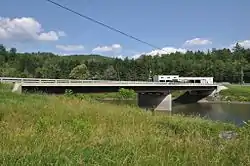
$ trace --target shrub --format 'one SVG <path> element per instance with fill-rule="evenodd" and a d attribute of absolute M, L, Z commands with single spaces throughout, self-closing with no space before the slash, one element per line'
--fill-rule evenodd
<path fill-rule="evenodd" d="M 136 94 L 134 90 L 121 88 L 118 93 L 118 98 L 123 99 L 128 99 L 135 98 Z"/>

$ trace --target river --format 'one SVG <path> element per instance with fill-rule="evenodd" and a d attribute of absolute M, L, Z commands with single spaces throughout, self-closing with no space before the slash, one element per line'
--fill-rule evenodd
<path fill-rule="evenodd" d="M 245 121 L 250 120 L 250 104 L 246 104 L 224 103 L 197 103 L 193 104 L 181 105 L 173 104 L 172 112 L 170 113 L 175 114 L 180 114 L 188 116 L 199 116 L 203 118 L 213 120 L 215 121 L 230 122 L 240 126 L 244 124 L 243 121 Z M 132 100 L 124 101 L 119 100 L 115 100 L 111 101 L 111 100 L 106 101 L 105 99 L 105 102 L 116 104 L 129 105 L 136 105 L 136 101 Z"/>

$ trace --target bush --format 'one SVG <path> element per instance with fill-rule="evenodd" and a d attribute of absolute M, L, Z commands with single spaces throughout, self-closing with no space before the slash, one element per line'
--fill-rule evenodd
<path fill-rule="evenodd" d="M 118 98 L 123 99 L 128 99 L 135 98 L 136 94 L 134 90 L 121 88 L 118 93 Z"/>
<path fill-rule="evenodd" d="M 73 95 L 73 91 L 70 89 L 66 89 L 64 95 L 68 97 L 72 97 Z"/>

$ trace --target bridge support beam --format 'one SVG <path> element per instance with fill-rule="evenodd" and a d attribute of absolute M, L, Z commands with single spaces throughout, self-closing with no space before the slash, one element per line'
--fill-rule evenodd
<path fill-rule="evenodd" d="M 172 111 L 172 96 L 170 92 L 162 93 L 151 93 L 147 92 L 145 93 L 138 93 L 138 106 L 141 108 L 153 109 L 157 111 Z"/>
<path fill-rule="evenodd" d="M 173 103 L 186 104 L 197 103 L 199 101 L 207 97 L 212 94 L 214 90 L 213 89 L 211 90 L 193 90 L 185 92 L 184 94 L 180 96 L 172 102 L 175 102 Z"/>

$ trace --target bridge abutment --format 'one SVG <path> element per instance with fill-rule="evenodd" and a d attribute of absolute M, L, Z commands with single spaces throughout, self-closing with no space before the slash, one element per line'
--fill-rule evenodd
<path fill-rule="evenodd" d="M 15 83 L 13 87 L 12 92 L 21 94 L 22 92 L 22 84 L 20 83 Z"/>
<path fill-rule="evenodd" d="M 158 93 L 151 93 L 147 92 L 145 93 L 138 93 L 138 106 L 141 108 L 153 109 L 157 111 L 172 111 L 172 96 L 170 92 Z"/>

